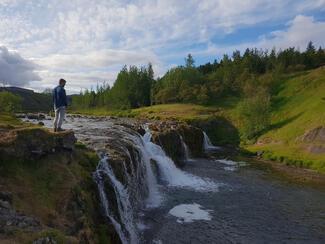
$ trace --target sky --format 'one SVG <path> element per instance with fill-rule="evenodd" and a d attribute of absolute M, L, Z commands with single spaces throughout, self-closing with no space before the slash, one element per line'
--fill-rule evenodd
<path fill-rule="evenodd" d="M 0 83 L 4 85 L 19 86 L 41 91 L 55 86 L 61 77 L 67 80 L 66 90 L 70 94 L 79 92 L 84 89 L 95 88 L 97 83 L 113 84 L 120 69 L 125 65 L 145 65 L 151 62 L 156 76 L 162 76 L 169 68 L 183 64 L 186 54 L 191 53 L 198 65 L 221 58 L 225 53 L 231 54 L 235 50 L 243 51 L 250 46 L 265 49 L 295 47 L 303 51 L 309 41 L 313 41 L 315 45 L 325 47 L 325 0 L 95 0 L 91 1 L 87 0 L 0 0 Z"/>

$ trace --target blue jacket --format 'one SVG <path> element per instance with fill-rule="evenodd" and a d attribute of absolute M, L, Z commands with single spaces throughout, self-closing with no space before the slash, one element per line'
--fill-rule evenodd
<path fill-rule="evenodd" d="M 65 89 L 61 86 L 60 85 L 53 89 L 53 94 L 52 92 L 53 98 L 53 103 L 55 108 L 58 108 L 63 106 L 67 106 L 67 99 Z"/>

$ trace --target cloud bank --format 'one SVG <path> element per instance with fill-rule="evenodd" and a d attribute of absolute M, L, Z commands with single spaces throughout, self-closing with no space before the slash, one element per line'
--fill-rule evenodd
<path fill-rule="evenodd" d="M 6 47 L 0 46 L 0 83 L 5 85 L 18 86 L 24 86 L 28 85 L 30 81 L 39 81 L 42 79 L 35 71 L 38 66 L 34 63 L 20 56 L 17 52 L 13 52 L 9 51 Z"/>
<path fill-rule="evenodd" d="M 59 1 L 53 0 L 46 1 L 42 0 L 29 1 L 21 0 L 0 0 L 0 45 L 16 50 L 24 57 L 29 58 L 42 67 L 42 71 L 38 73 L 43 81 L 35 81 L 30 84 L 35 88 L 55 85 L 58 78 L 62 76 L 68 77 L 73 85 L 70 92 L 79 90 L 77 83 L 82 87 L 89 87 L 99 82 L 110 80 L 111 84 L 119 70 L 124 64 L 146 65 L 149 61 L 153 63 L 157 75 L 161 75 L 173 64 L 178 64 L 183 61 L 183 57 L 190 52 L 211 61 L 226 52 L 253 46 L 271 48 L 275 46 L 284 48 L 291 45 L 298 46 L 303 49 L 309 40 L 324 45 L 325 39 L 323 31 L 324 20 L 314 16 L 324 16 L 325 8 L 325 0 L 245 0 L 98 0 L 94 1 L 84 0 Z M 242 30 L 248 30 L 254 38 L 241 41 L 243 36 L 239 34 Z M 252 35 L 256 29 L 263 29 L 258 35 Z"/>

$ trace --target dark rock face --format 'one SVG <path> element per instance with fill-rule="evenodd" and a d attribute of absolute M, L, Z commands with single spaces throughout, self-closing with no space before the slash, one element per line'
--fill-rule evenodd
<path fill-rule="evenodd" d="M 152 140 L 155 144 L 160 145 L 168 156 L 174 161 L 177 166 L 183 166 L 184 164 L 184 150 L 183 148 L 181 139 L 179 134 L 177 130 L 173 129 L 168 129 L 166 130 L 157 132 L 157 131 L 154 132 L 152 136 Z"/>
<path fill-rule="evenodd" d="M 34 157 L 41 156 L 61 150 L 73 150 L 76 139 L 74 135 L 73 131 L 68 131 L 57 133 L 52 133 L 46 130 L 38 128 L 26 128 L 24 129 L 18 129 L 7 131 L 1 133 L 0 144 L 0 155 L 6 155 L 7 157 L 24 158 Z"/>
<path fill-rule="evenodd" d="M 239 133 L 237 129 L 231 122 L 226 119 L 222 117 L 216 117 L 218 116 L 207 119 L 197 119 L 189 121 L 188 123 L 205 131 L 208 135 L 212 143 L 217 146 L 238 147 L 240 142 L 240 140 Z"/>
<path fill-rule="evenodd" d="M 199 157 L 203 156 L 204 152 L 203 145 L 203 141 L 204 139 L 202 130 L 198 128 L 193 126 L 183 124 L 179 126 L 179 133 L 181 134 L 184 141 L 189 148 L 190 150 L 191 156 L 198 157 Z"/>
<path fill-rule="evenodd" d="M 172 121 L 170 122 L 165 121 L 163 122 L 157 122 L 150 125 L 151 130 L 153 131 L 152 140 L 154 143 L 160 145 L 164 150 L 169 157 L 173 159 L 177 166 L 184 166 L 185 161 L 185 149 L 183 143 L 184 143 L 188 146 L 191 156 L 196 157 L 200 157 L 204 155 L 203 142 L 203 134 L 202 130 L 196 127 L 184 123 Z"/>

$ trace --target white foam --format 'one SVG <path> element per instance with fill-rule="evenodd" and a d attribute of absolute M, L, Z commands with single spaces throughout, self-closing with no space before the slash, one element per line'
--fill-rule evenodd
<path fill-rule="evenodd" d="M 199 220 L 206 220 L 208 221 L 212 219 L 210 212 L 214 212 L 211 210 L 203 210 L 201 205 L 195 203 L 193 204 L 183 204 L 176 206 L 169 211 L 169 214 L 173 216 L 177 217 L 177 222 L 180 223 L 188 223 Z"/>
<path fill-rule="evenodd" d="M 221 159 L 219 160 L 215 160 L 215 161 L 226 165 L 228 165 L 224 167 L 223 166 L 224 170 L 229 171 L 235 171 L 239 169 L 239 167 L 246 166 L 247 164 L 246 162 L 240 161 L 237 162 L 235 161 L 225 159 Z"/>

